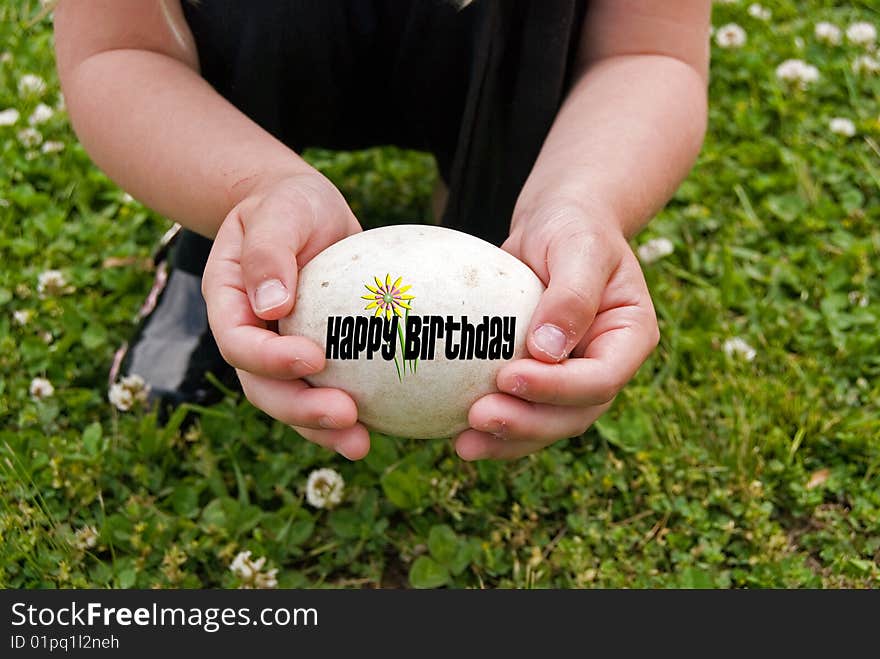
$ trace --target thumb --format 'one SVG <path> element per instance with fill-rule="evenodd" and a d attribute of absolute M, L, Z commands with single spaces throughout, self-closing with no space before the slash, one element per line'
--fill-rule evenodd
<path fill-rule="evenodd" d="M 550 240 L 546 250 L 545 263 L 549 279 L 548 284 L 532 317 L 527 343 L 530 354 L 536 359 L 547 362 L 559 362 L 565 359 L 586 334 L 596 315 L 604 291 L 614 269 L 619 261 L 616 241 L 610 232 L 587 230 L 581 228 L 556 233 Z"/>
<path fill-rule="evenodd" d="M 250 204 L 243 204 L 238 212 L 244 233 L 240 259 L 243 281 L 254 313 L 263 320 L 276 320 L 289 314 L 293 307 L 298 274 L 297 255 L 307 240 L 306 230 L 302 227 L 311 223 L 313 212 L 308 200 L 295 194 L 281 196 L 270 195 Z"/>

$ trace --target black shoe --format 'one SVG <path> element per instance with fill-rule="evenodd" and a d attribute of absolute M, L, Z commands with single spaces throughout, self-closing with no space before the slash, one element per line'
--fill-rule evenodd
<path fill-rule="evenodd" d="M 207 379 L 207 373 L 211 373 L 226 387 L 240 390 L 235 370 L 223 360 L 208 325 L 206 305 L 201 292 L 201 276 L 211 242 L 176 225 L 163 238 L 154 259 L 156 276 L 153 286 L 137 316 L 138 325 L 132 339 L 117 351 L 108 376 L 111 387 L 120 377 L 139 375 L 150 389 L 150 404 L 159 406 L 159 418 L 164 424 L 170 411 L 184 403 L 207 405 L 220 401 L 224 393 Z"/>

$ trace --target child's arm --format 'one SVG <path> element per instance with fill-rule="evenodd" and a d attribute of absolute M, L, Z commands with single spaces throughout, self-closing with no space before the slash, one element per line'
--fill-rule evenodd
<path fill-rule="evenodd" d="M 200 76 L 197 52 L 178 0 L 63 0 L 55 12 L 56 62 L 71 121 L 81 142 L 98 166 L 126 190 L 155 210 L 211 238 L 231 208 L 262 182 L 313 170 L 297 155 L 225 100 Z"/>
<path fill-rule="evenodd" d="M 546 197 L 576 200 L 581 205 L 592 205 L 605 222 L 612 222 L 631 238 L 667 201 L 691 167 L 701 147 L 706 125 L 710 0 L 678 0 L 672 3 L 653 0 L 599 0 L 592 2 L 586 18 L 579 57 L 580 75 L 558 114 L 530 176 L 517 202 L 512 229 L 547 202 Z"/>
<path fill-rule="evenodd" d="M 519 360 L 503 368 L 497 380 L 502 394 L 488 395 L 474 404 L 469 417 L 472 428 L 457 439 L 457 450 L 465 459 L 516 457 L 536 450 L 558 439 L 580 434 L 600 416 L 654 348 L 659 338 L 655 313 L 638 262 L 626 242 L 664 204 L 691 167 L 700 149 L 706 124 L 706 95 L 710 0 L 592 0 L 585 22 L 580 59 L 581 71 L 557 117 L 518 200 L 505 248 L 531 266 L 549 285 L 532 320 L 528 346 L 533 359 Z"/>
<path fill-rule="evenodd" d="M 280 336 L 265 329 L 265 321 L 281 318 L 292 310 L 298 271 L 316 252 L 361 229 L 340 193 L 330 182 L 219 95 L 199 74 L 197 53 L 178 0 L 62 0 L 55 15 L 57 65 L 69 113 L 78 136 L 96 163 L 126 190 L 161 213 L 208 237 L 219 233 L 202 281 L 211 327 L 223 357 L 237 368 L 246 395 L 256 406 L 298 429 L 304 436 L 354 459 L 367 453 L 369 442 L 367 431 L 358 423 L 355 401 L 339 390 L 310 388 L 299 378 L 324 368 L 323 350 L 303 337 Z"/>

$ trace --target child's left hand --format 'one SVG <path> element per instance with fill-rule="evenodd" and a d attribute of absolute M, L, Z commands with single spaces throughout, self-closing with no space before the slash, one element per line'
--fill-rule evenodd
<path fill-rule="evenodd" d="M 580 435 L 609 408 L 615 396 L 632 377 L 658 343 L 659 332 L 654 308 L 637 259 L 616 223 L 575 203 L 563 203 L 550 207 L 546 206 L 516 221 L 503 248 L 529 265 L 548 287 L 535 310 L 526 340 L 531 359 L 519 359 L 503 367 L 496 380 L 500 392 L 487 395 L 475 402 L 469 411 L 470 428 L 455 439 L 456 451 L 464 460 L 517 458 L 539 450 L 560 439 Z"/>

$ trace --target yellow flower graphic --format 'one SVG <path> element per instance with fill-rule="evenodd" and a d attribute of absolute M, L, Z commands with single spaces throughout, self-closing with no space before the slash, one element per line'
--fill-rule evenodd
<path fill-rule="evenodd" d="M 405 294 L 412 286 L 401 286 L 402 277 L 398 277 L 392 284 L 390 273 L 386 275 L 384 283 L 378 277 L 374 277 L 376 286 L 365 284 L 366 289 L 370 291 L 370 295 L 363 295 L 362 299 L 368 300 L 369 304 L 365 307 L 365 311 L 375 309 L 375 317 L 384 314 L 389 321 L 394 313 L 399 317 L 404 317 L 402 310 L 411 310 L 408 302 L 414 299 L 413 295 Z"/>

